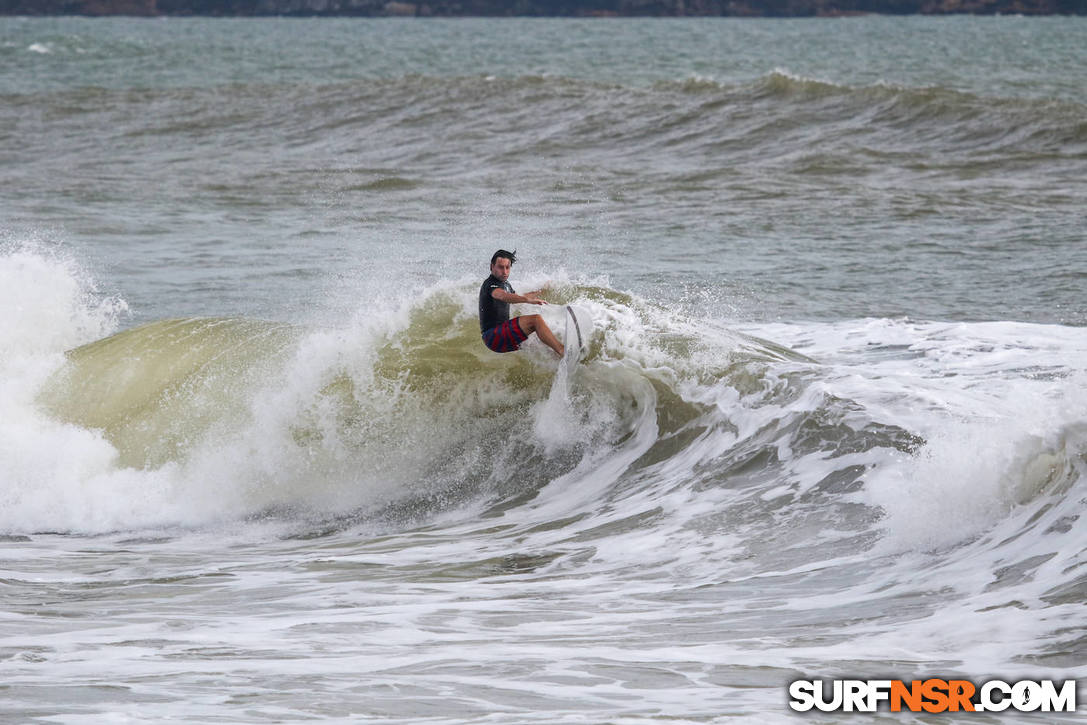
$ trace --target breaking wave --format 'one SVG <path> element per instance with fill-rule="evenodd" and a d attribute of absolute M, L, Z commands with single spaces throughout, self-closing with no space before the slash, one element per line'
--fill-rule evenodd
<path fill-rule="evenodd" d="M 710 320 L 692 319 L 638 297 L 601 286 L 567 283 L 553 289 L 554 301 L 587 306 L 597 322 L 588 356 L 567 386 L 559 385 L 552 353 L 533 341 L 519 355 L 491 355 L 479 342 L 472 283 L 446 282 L 394 310 L 364 312 L 340 328 L 316 328 L 250 319 L 208 318 L 162 320 L 115 332 L 124 304 L 96 293 L 93 282 L 72 260 L 26 248 L 8 249 L 0 266 L 14 295 L 37 300 L 4 329 L 5 369 L 3 531 L 89 533 L 162 527 L 219 526 L 238 521 L 282 521 L 301 533 L 362 524 L 396 527 L 450 515 L 477 517 L 541 504 L 549 521 L 649 501 L 683 500 L 682 528 L 739 537 L 738 547 L 759 560 L 820 561 L 840 555 L 841 547 L 937 550 L 983 538 L 1015 521 L 1016 532 L 1067 533 L 1076 518 L 1087 444 L 1081 396 L 1013 424 L 995 407 L 978 420 L 957 420 L 945 410 L 967 399 L 967 392 L 941 390 L 935 374 L 913 387 L 841 364 L 822 361 Z M 885 321 L 865 334 L 907 336 L 911 344 L 867 351 L 867 365 L 898 367 L 948 350 L 929 329 Z M 1004 406 L 1036 392 L 1016 392 L 1001 374 L 995 391 Z M 802 335 L 787 327 L 780 334 L 802 348 L 820 331 L 814 324 Z M 964 345 L 989 328 L 971 324 L 949 339 Z M 1042 340 L 1049 328 L 1024 325 Z M 55 293 L 30 295 L 48 281 Z M 1005 337 L 1021 341 L 1023 328 Z"/>

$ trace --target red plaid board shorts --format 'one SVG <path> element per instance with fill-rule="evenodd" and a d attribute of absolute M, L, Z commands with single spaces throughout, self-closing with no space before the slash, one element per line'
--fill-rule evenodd
<path fill-rule="evenodd" d="M 516 317 L 487 330 L 482 333 L 483 342 L 492 351 L 502 353 L 516 351 L 522 342 L 526 340 L 527 336 L 522 330 Z"/>

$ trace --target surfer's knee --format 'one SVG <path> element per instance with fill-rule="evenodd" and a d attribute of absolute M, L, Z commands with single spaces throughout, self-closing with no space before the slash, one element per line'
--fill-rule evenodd
<path fill-rule="evenodd" d="M 532 316 L 534 319 L 534 327 L 538 329 L 539 328 L 550 330 L 550 328 L 546 321 L 542 315 L 537 314 Z"/>
<path fill-rule="evenodd" d="M 523 315 L 517 318 L 523 332 L 530 334 L 543 324 L 542 318 L 538 315 L 535 314 L 531 315 Z"/>

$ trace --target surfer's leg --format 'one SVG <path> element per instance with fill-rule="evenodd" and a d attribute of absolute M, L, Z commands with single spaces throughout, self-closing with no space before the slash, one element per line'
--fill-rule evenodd
<path fill-rule="evenodd" d="M 555 336 L 547 324 L 540 315 L 524 315 L 515 318 L 522 330 L 527 336 L 535 331 L 540 340 L 554 351 L 559 357 L 563 357 L 564 353 L 564 347 Z"/>

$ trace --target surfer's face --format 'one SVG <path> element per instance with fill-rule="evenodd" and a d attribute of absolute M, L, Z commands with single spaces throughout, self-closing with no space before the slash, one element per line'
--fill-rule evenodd
<path fill-rule="evenodd" d="M 491 272 L 499 281 L 506 282 L 511 271 L 512 263 L 508 258 L 498 257 L 491 266 Z"/>

